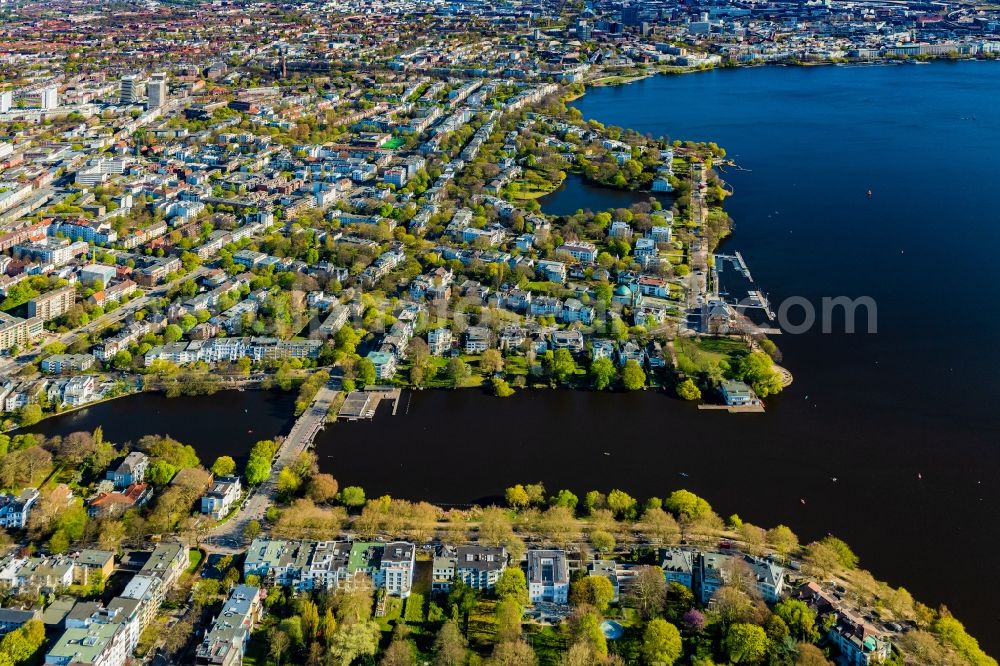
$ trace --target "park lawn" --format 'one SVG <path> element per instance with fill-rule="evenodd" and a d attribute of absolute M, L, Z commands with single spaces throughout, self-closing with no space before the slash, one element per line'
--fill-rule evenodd
<path fill-rule="evenodd" d="M 617 621 L 624 627 L 642 626 L 642 620 L 636 608 L 622 607 L 619 619 Z"/>
<path fill-rule="evenodd" d="M 514 181 L 518 186 L 515 192 L 508 190 L 512 199 L 516 201 L 523 201 L 537 199 L 550 193 L 557 189 L 562 183 L 565 178 L 560 178 L 558 182 L 552 183 L 539 176 L 535 179 L 524 178 Z"/>
<path fill-rule="evenodd" d="M 527 290 L 536 293 L 550 294 L 561 288 L 561 286 L 551 281 L 529 281 L 524 288 Z"/>
<path fill-rule="evenodd" d="M 385 602 L 385 615 L 379 618 L 375 618 L 383 631 L 391 631 L 394 627 L 394 621 L 402 617 L 403 607 L 403 600 L 398 597 L 392 596 L 387 596 Z"/>
<path fill-rule="evenodd" d="M 479 650 L 490 649 L 495 638 L 496 628 L 495 610 L 497 604 L 494 600 L 480 599 L 474 610 L 470 613 L 467 637 L 472 647 Z"/>
<path fill-rule="evenodd" d="M 705 353 L 725 355 L 730 357 L 743 355 L 749 352 L 749 349 L 745 342 L 741 339 L 721 337 L 704 337 L 696 340 L 698 348 Z"/>
<path fill-rule="evenodd" d="M 748 352 L 748 348 L 742 340 L 727 338 L 710 338 L 706 337 L 698 339 L 685 338 L 676 340 L 675 344 L 678 353 L 686 357 L 701 371 L 705 371 L 713 362 L 724 361 L 732 364 L 735 358 Z"/>
<path fill-rule="evenodd" d="M 411 592 L 411 594 L 407 599 L 405 605 L 404 618 L 407 623 L 423 623 L 425 620 L 424 597 L 422 594 Z"/>
<path fill-rule="evenodd" d="M 429 356 L 427 367 L 423 384 L 424 388 L 452 388 L 452 383 L 451 379 L 447 377 L 446 370 L 449 358 L 440 356 Z M 400 368 L 396 378 L 398 382 L 404 385 L 408 385 L 409 381 L 409 364 L 405 363 Z"/>
<path fill-rule="evenodd" d="M 74 487 L 79 487 L 75 481 L 80 470 L 73 467 L 60 466 L 56 471 L 52 473 L 46 486 L 51 488 L 61 483 Z"/>
<path fill-rule="evenodd" d="M 484 382 L 484 378 L 481 374 L 476 371 L 474 371 L 469 379 L 465 380 L 461 385 L 462 388 L 470 388 L 481 387 Z"/>
<path fill-rule="evenodd" d="M 204 556 L 203 551 L 193 548 L 189 550 L 189 564 L 186 570 L 186 573 L 193 574 L 198 568 Z"/>
<path fill-rule="evenodd" d="M 382 147 L 383 148 L 391 150 L 397 149 L 405 144 L 405 139 L 399 137 L 395 137 L 384 143 Z"/>
<path fill-rule="evenodd" d="M 505 358 L 504 372 L 508 377 L 519 376 L 517 375 L 526 376 L 528 373 L 527 358 L 524 356 L 512 356 Z"/>
<path fill-rule="evenodd" d="M 565 640 L 554 627 L 535 624 L 530 624 L 525 626 L 528 642 L 533 648 L 539 661 L 539 666 L 557 666 L 560 662 L 563 655 L 568 647 Z"/>

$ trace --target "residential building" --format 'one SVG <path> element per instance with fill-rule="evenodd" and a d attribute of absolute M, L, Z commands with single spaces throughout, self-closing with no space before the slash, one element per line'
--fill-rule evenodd
<path fill-rule="evenodd" d="M 44 664 L 54 666 L 123 666 L 130 653 L 128 645 L 128 633 L 121 623 L 92 623 L 83 627 L 68 627 L 55 642 L 46 654 Z"/>
<path fill-rule="evenodd" d="M 556 316 L 562 314 L 562 302 L 559 298 L 544 296 L 536 296 L 532 301 L 529 307 L 530 314 L 534 316 Z"/>
<path fill-rule="evenodd" d="M 404 598 L 409 597 L 412 587 L 415 562 L 415 544 L 404 542 L 390 542 L 385 544 L 380 563 L 380 577 L 387 594 Z"/>
<path fill-rule="evenodd" d="M 196 650 L 194 664 L 208 666 L 237 666 L 241 664 L 250 635 L 262 615 L 261 589 L 246 585 L 237 585 L 231 592 L 220 613 L 214 620 L 212 626 Z"/>
<path fill-rule="evenodd" d="M 350 314 L 350 307 L 338 303 L 332 307 L 329 314 L 322 323 L 319 328 L 319 333 L 325 337 L 331 337 L 337 334 L 347 322 Z"/>
<path fill-rule="evenodd" d="M 114 553 L 102 550 L 84 549 L 74 556 L 74 581 L 80 584 L 87 585 L 93 580 L 95 576 L 104 581 L 108 580 L 114 570 Z"/>
<path fill-rule="evenodd" d="M 491 591 L 507 565 L 507 554 L 505 548 L 500 547 L 473 545 L 466 545 L 457 547 L 455 560 L 454 577 L 473 589 L 484 591 Z"/>
<path fill-rule="evenodd" d="M 12 348 L 28 344 L 44 332 L 44 321 L 39 317 L 32 317 L 28 319 L 22 319 L 18 317 L 0 312 L 0 351 L 6 351 Z"/>
<path fill-rule="evenodd" d="M 558 248 L 556 252 L 564 252 L 569 254 L 579 261 L 586 264 L 592 264 L 596 261 L 597 253 L 597 248 L 595 244 L 589 242 L 579 241 L 566 242 Z"/>
<path fill-rule="evenodd" d="M 612 584 L 613 594 L 612 602 L 618 602 L 620 594 L 620 580 L 617 565 L 614 560 L 595 560 L 588 565 L 587 569 L 590 576 L 602 577 L 606 579 Z"/>
<path fill-rule="evenodd" d="M 41 618 L 41 613 L 37 610 L 25 610 L 9 608 L 0 608 L 0 637 L 4 636 L 9 633 L 19 628 L 28 622 L 32 620 Z"/>
<path fill-rule="evenodd" d="M 113 481 L 115 489 L 124 489 L 134 484 L 143 482 L 149 465 L 149 460 L 145 453 L 137 451 L 130 452 L 114 470 L 109 470 L 106 474 L 107 479 Z"/>
<path fill-rule="evenodd" d="M 439 356 L 444 354 L 451 349 L 453 340 L 451 329 L 444 327 L 439 327 L 428 331 L 427 336 L 427 340 L 430 353 L 433 355 Z"/>
<path fill-rule="evenodd" d="M 767 560 L 746 556 L 733 556 L 720 553 L 702 552 L 697 555 L 697 569 L 693 578 L 696 593 L 703 604 L 707 604 L 716 590 L 726 584 L 736 575 L 745 575 L 753 579 L 762 598 L 769 603 L 777 602 L 783 592 L 785 569 Z"/>
<path fill-rule="evenodd" d="M 122 491 L 106 492 L 99 492 L 87 502 L 88 514 L 92 517 L 119 517 L 132 508 L 144 505 L 152 497 L 152 487 L 144 482 L 130 485 Z"/>
<path fill-rule="evenodd" d="M 188 566 L 188 550 L 184 544 L 176 542 L 158 544 L 149 558 L 140 571 L 140 574 L 160 577 L 167 586 L 172 585 Z"/>
<path fill-rule="evenodd" d="M 536 269 L 539 275 L 542 279 L 561 284 L 566 281 L 567 271 L 564 263 L 557 261 L 541 260 L 536 263 Z"/>
<path fill-rule="evenodd" d="M 583 353 L 584 347 L 584 341 L 583 334 L 578 330 L 565 330 L 561 331 L 557 330 L 552 332 L 551 337 L 551 346 L 553 350 L 562 349 L 566 349 L 575 354 Z"/>
<path fill-rule="evenodd" d="M 39 90 L 39 105 L 42 110 L 51 110 L 55 109 L 59 106 L 58 95 L 58 89 L 54 86 L 49 86 Z"/>
<path fill-rule="evenodd" d="M 220 476 L 215 479 L 211 488 L 201 499 L 201 513 L 209 515 L 216 520 L 220 520 L 228 514 L 235 503 L 239 500 L 242 490 L 239 476 Z"/>
<path fill-rule="evenodd" d="M 28 301 L 27 310 L 29 317 L 39 317 L 44 321 L 52 320 L 66 313 L 75 304 L 75 286 L 68 285 L 35 297 Z"/>
<path fill-rule="evenodd" d="M 371 351 L 366 357 L 374 365 L 376 380 L 389 380 L 395 375 L 397 359 L 394 354 L 384 351 Z"/>
<path fill-rule="evenodd" d="M 149 626 L 153 621 L 166 595 L 167 587 L 160 577 L 139 574 L 133 576 L 121 593 L 119 598 L 139 601 L 139 622 L 141 629 Z"/>
<path fill-rule="evenodd" d="M 68 372 L 82 372 L 91 369 L 95 363 L 95 358 L 89 354 L 56 354 L 43 359 L 40 363 L 40 368 L 42 372 L 53 374 L 60 374 Z"/>
<path fill-rule="evenodd" d="M 453 547 L 443 545 L 437 547 L 432 562 L 432 582 L 431 586 L 432 592 L 447 592 L 452 588 L 455 578 L 456 573 L 457 555 Z"/>
<path fill-rule="evenodd" d="M 804 601 L 821 617 L 832 615 L 835 619 L 827 632 L 827 640 L 838 648 L 840 653 L 841 663 L 847 666 L 868 666 L 872 664 L 882 663 L 891 656 L 892 648 L 888 635 L 869 623 L 852 611 L 845 609 L 841 601 L 834 596 L 823 591 L 819 584 L 812 581 L 802 586 L 796 593 L 797 598 Z"/>
<path fill-rule="evenodd" d="M 726 380 L 722 382 L 721 389 L 722 395 L 726 404 L 730 406 L 747 406 L 759 404 L 759 400 L 750 386 L 741 381 L 733 380 Z"/>
<path fill-rule="evenodd" d="M 609 230 L 609 237 L 614 238 L 628 240 L 632 238 L 632 230 L 629 224 L 622 220 L 614 220 Z"/>
<path fill-rule="evenodd" d="M 569 583 L 570 579 L 567 559 L 565 551 L 557 550 L 529 550 L 527 554 L 527 578 L 529 590 L 529 598 L 532 603 L 545 602 L 564 604 L 568 602 Z"/>
<path fill-rule="evenodd" d="M 51 556 L 47 557 L 29 557 L 15 572 L 12 587 L 43 592 L 52 592 L 72 585 L 74 564 L 71 559 L 60 556 Z"/>
<path fill-rule="evenodd" d="M 588 325 L 592 323 L 595 313 L 595 309 L 591 306 L 583 304 L 579 299 L 573 298 L 567 298 L 562 305 L 561 319 L 566 323 L 579 322 Z"/>
<path fill-rule="evenodd" d="M 466 329 L 464 348 L 466 354 L 479 354 L 490 348 L 490 332 L 488 328 L 479 326 L 472 326 Z"/>
<path fill-rule="evenodd" d="M 696 555 L 693 551 L 678 548 L 660 549 L 659 556 L 660 565 L 664 572 L 665 580 L 668 585 L 674 581 L 690 589 L 693 589 L 693 579 Z"/>
<path fill-rule="evenodd" d="M 656 242 L 651 238 L 643 238 L 636 239 L 633 251 L 633 255 L 640 264 L 644 265 L 657 256 L 657 251 Z"/>
<path fill-rule="evenodd" d="M 600 358 L 607 358 L 613 360 L 616 354 L 616 349 L 615 344 L 612 340 L 595 338 L 591 340 L 591 352 L 592 360 L 596 360 Z"/>
<path fill-rule="evenodd" d="M 26 488 L 17 496 L 9 494 L 0 494 L 0 527 L 7 529 L 22 529 L 26 527 L 30 513 L 40 495 L 38 490 L 34 488 Z"/>
<path fill-rule="evenodd" d="M 828 639 L 839 649 L 842 661 L 849 666 L 866 666 L 883 663 L 891 654 L 891 644 L 884 633 L 855 614 L 844 611 L 840 611 L 836 613 L 837 621 L 827 634 Z"/>
<path fill-rule="evenodd" d="M 133 104 L 137 102 L 140 96 L 141 79 L 138 75 L 130 74 L 122 77 L 120 83 L 120 89 L 119 100 L 121 104 Z"/>
<path fill-rule="evenodd" d="M 153 73 L 147 87 L 147 92 L 148 98 L 147 109 L 155 109 L 161 107 L 166 102 L 167 94 L 166 73 Z"/>
<path fill-rule="evenodd" d="M 121 597 L 116 597 L 107 603 L 107 612 L 114 620 L 122 625 L 125 633 L 124 638 L 128 654 L 132 654 L 137 647 L 140 635 L 146 625 L 142 624 L 143 601 Z"/>
<path fill-rule="evenodd" d="M 174 343 L 153 347 L 144 357 L 144 362 L 147 366 L 159 359 L 163 359 L 179 364 L 186 364 L 202 361 L 210 363 L 234 362 L 245 356 L 253 361 L 274 361 L 293 358 L 317 358 L 323 344 L 323 340 L 284 340 L 276 338 L 245 337 L 243 338 L 218 338 Z"/>
<path fill-rule="evenodd" d="M 51 237 L 47 237 L 35 242 L 28 242 L 15 245 L 12 249 L 12 253 L 18 258 L 36 261 L 42 264 L 51 264 L 56 267 L 62 266 L 68 263 L 78 256 L 86 254 L 89 249 L 89 245 L 83 241 L 72 242 L 68 239 L 63 239 Z"/>

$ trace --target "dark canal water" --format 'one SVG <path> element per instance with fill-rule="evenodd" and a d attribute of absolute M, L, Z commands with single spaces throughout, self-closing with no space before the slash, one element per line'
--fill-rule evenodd
<path fill-rule="evenodd" d="M 850 542 L 877 577 L 907 588 L 927 604 L 947 603 L 992 654 L 1000 653 L 1000 574 L 988 561 L 1000 548 L 1000 413 L 992 390 L 1000 364 L 1000 349 L 994 341 L 1000 318 L 991 290 L 1000 280 L 1000 220 L 993 187 L 1000 162 L 1000 67 L 982 62 L 916 66 L 741 69 L 645 80 L 625 87 L 594 89 L 577 103 L 585 117 L 670 137 L 718 141 L 745 170 L 725 175 L 736 194 L 726 204 L 737 225 L 725 251 L 741 250 L 758 282 L 776 304 L 789 297 L 871 296 L 879 303 L 877 335 L 810 332 L 778 339 L 796 383 L 761 415 L 710 414 L 662 394 L 523 392 L 503 401 L 475 391 L 415 393 L 395 418 L 381 411 L 373 423 L 339 423 L 316 441 L 322 465 L 344 484 L 360 484 L 370 493 L 459 504 L 496 497 L 511 483 L 543 480 L 549 489 L 625 489 L 642 498 L 686 487 L 708 498 L 722 515 L 734 512 L 759 525 L 789 524 L 806 541 L 832 532 Z M 153 395 L 127 399 L 41 424 L 36 428 L 51 434 L 102 425 L 110 439 L 133 439 L 148 432 L 166 432 L 197 447 L 207 463 L 222 451 L 240 457 L 255 440 L 288 430 L 293 397 L 249 392 L 170 401 Z M 623 205 L 603 190 L 580 188 L 561 212 Z"/>
<path fill-rule="evenodd" d="M 627 191 L 591 186 L 578 174 L 568 173 L 566 178 L 559 188 L 538 200 L 544 212 L 555 215 L 571 215 L 580 210 L 590 209 L 597 211 L 613 208 L 627 208 L 636 203 L 648 201 L 651 197 L 660 200 L 668 210 L 673 201 L 669 194 Z"/>
<path fill-rule="evenodd" d="M 294 421 L 294 393 L 251 391 L 225 391 L 209 396 L 168 398 L 159 393 L 145 393 L 103 403 L 46 420 L 23 430 L 51 436 L 62 436 L 75 431 L 92 431 L 101 425 L 105 439 L 117 443 L 133 442 L 147 434 L 169 435 L 180 442 L 194 446 L 204 466 L 210 466 L 219 455 L 229 455 L 240 461 L 245 460 L 254 442 L 287 432 Z"/>

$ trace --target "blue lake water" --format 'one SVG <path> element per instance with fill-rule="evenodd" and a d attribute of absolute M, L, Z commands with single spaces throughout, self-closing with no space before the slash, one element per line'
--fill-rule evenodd
<path fill-rule="evenodd" d="M 530 391 L 502 401 L 472 391 L 417 393 L 403 416 L 378 416 L 375 423 L 338 424 L 320 437 L 321 464 L 346 483 L 359 483 L 372 491 L 444 502 L 484 501 L 516 482 L 543 480 L 550 489 L 626 488 L 641 497 L 686 487 L 707 497 L 724 516 L 733 511 L 760 525 L 789 524 L 806 540 L 833 533 L 850 542 L 876 576 L 907 588 L 928 604 L 946 603 L 993 654 L 1000 651 L 1000 618 L 992 600 L 1000 591 L 1000 575 L 989 567 L 957 565 L 956 551 L 980 555 L 1000 551 L 995 515 L 1000 505 L 1000 414 L 992 391 L 1000 365 L 1000 348 L 994 341 L 1000 318 L 991 289 L 1000 279 L 997 249 L 1000 227 L 994 192 L 1000 160 L 1000 64 L 964 62 L 893 66 L 741 69 L 651 78 L 627 86 L 593 89 L 575 103 L 585 117 L 659 136 L 719 142 L 744 170 L 724 174 L 736 194 L 726 202 L 736 228 L 722 251 L 742 251 L 760 288 L 776 303 L 798 295 L 819 306 L 822 297 L 870 296 L 877 301 L 877 335 L 811 332 L 777 339 L 796 383 L 760 416 L 706 413 L 666 396 Z M 544 203 L 551 213 L 621 206 L 624 195 L 573 181 Z M 345 454 L 344 441 L 378 448 L 386 457 Z"/>

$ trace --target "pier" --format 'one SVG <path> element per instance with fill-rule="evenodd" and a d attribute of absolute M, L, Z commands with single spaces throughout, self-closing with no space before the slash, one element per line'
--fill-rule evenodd
<path fill-rule="evenodd" d="M 348 394 L 338 414 L 338 419 L 345 419 L 350 421 L 369 420 L 373 418 L 380 403 L 384 400 L 392 401 L 392 414 L 396 415 L 399 407 L 401 392 L 399 388 L 373 387 L 374 388 L 358 391 L 354 391 Z"/>

